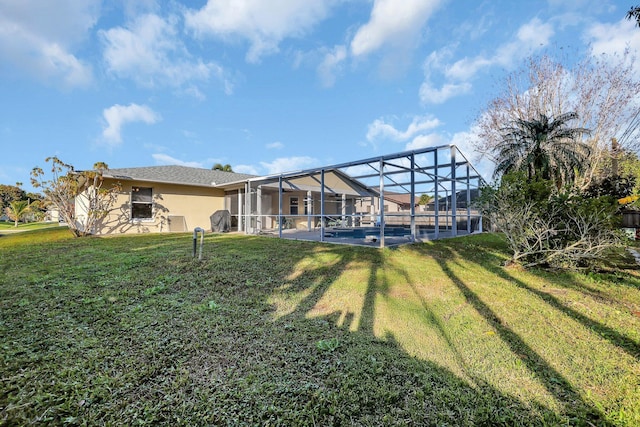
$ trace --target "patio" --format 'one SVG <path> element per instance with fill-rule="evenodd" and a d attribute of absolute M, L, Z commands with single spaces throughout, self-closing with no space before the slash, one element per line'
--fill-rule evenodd
<path fill-rule="evenodd" d="M 454 144 L 393 154 L 352 162 L 288 173 L 252 178 L 243 182 L 243 187 L 227 191 L 224 205 L 231 213 L 233 229 L 250 234 L 266 234 L 286 238 L 383 247 L 424 240 L 434 240 L 482 231 L 481 213 L 472 207 L 484 180 Z"/>

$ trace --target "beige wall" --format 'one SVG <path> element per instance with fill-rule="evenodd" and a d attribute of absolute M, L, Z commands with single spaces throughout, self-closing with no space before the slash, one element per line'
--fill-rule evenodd
<path fill-rule="evenodd" d="M 289 220 L 294 222 L 293 227 L 299 229 L 304 229 L 308 227 L 308 218 L 304 213 L 305 204 L 304 200 L 307 196 L 307 191 L 288 191 L 282 196 L 283 210 L 283 216 Z M 374 197 L 374 213 L 372 214 L 370 198 L 361 202 L 357 201 L 352 209 L 352 214 L 360 216 L 362 221 L 367 224 L 376 222 L 377 216 L 379 198 Z M 278 200 L 278 193 L 272 193 L 271 217 L 262 219 L 262 228 L 265 229 L 277 227 Z M 324 215 L 334 217 L 341 217 L 342 213 L 341 204 L 335 202 L 342 200 L 333 198 L 331 195 L 326 195 L 327 201 L 325 205 Z M 320 215 L 321 209 L 320 194 L 313 191 L 313 215 Z M 293 196 L 298 198 L 298 217 L 294 217 L 290 215 L 290 200 Z M 389 213 L 403 212 L 399 205 L 391 201 L 386 201 L 387 211 Z M 319 222 L 319 218 L 315 216 L 312 220 L 312 228 L 316 226 Z M 353 196 L 347 196 L 352 199 Z M 347 203 L 353 203 L 351 200 Z"/>
<path fill-rule="evenodd" d="M 333 173 L 330 172 L 325 174 L 324 181 L 326 189 L 324 190 L 327 192 L 343 193 L 352 194 L 357 194 L 350 183 L 346 181 L 341 177 Z M 321 175 L 317 174 L 313 176 L 305 176 L 288 179 L 282 184 L 285 188 L 287 187 L 286 182 L 290 182 L 294 185 L 303 187 L 314 188 L 319 192 Z"/>
<path fill-rule="evenodd" d="M 98 234 L 169 232 L 169 221 L 172 217 L 183 216 L 186 223 L 186 231 L 192 231 L 196 226 L 207 230 L 211 230 L 210 217 L 215 211 L 224 209 L 224 191 L 220 189 L 156 183 L 126 181 L 128 182 L 120 182 L 122 189 L 110 214 L 102 223 Z M 153 196 L 153 220 L 131 220 L 131 187 L 139 187 L 152 188 Z M 173 218 L 174 224 L 183 228 L 182 220 L 177 224 L 177 218 Z M 104 187 L 108 187 L 110 183 L 106 182 Z"/>

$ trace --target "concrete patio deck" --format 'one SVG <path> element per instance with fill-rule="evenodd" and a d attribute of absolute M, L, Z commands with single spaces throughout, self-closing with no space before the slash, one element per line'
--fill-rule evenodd
<path fill-rule="evenodd" d="M 353 237 L 341 236 L 330 228 L 326 228 L 324 239 L 321 239 L 321 234 L 319 230 L 310 231 L 302 230 L 282 230 L 282 239 L 324 242 L 334 244 L 355 245 L 359 246 L 376 247 L 380 247 L 380 240 L 379 233 L 375 234 L 369 234 L 363 237 Z M 392 247 L 412 243 L 411 236 L 407 235 L 400 236 L 396 235 L 385 235 L 385 247 Z M 436 239 L 435 231 L 421 234 L 416 238 L 415 242 L 421 242 L 453 237 L 451 230 L 440 230 Z M 262 231 L 260 235 L 279 237 L 279 230 L 269 230 L 267 231 Z M 458 230 L 457 236 L 461 236 L 469 234 L 466 230 L 462 231 Z"/>

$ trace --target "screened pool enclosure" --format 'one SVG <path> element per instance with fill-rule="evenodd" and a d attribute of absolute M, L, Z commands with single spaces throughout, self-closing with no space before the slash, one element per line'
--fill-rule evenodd
<path fill-rule="evenodd" d="M 330 166 L 255 178 L 228 185 L 225 198 L 225 209 L 230 210 L 232 229 L 250 234 L 269 234 L 281 237 L 342 243 L 385 246 L 466 234 L 482 230 L 482 216 L 472 205 L 484 180 L 454 144 L 393 154 Z"/>

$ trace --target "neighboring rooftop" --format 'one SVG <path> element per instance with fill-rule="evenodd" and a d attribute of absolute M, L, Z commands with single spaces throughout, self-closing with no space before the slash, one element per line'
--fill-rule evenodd
<path fill-rule="evenodd" d="M 110 169 L 105 172 L 103 176 L 120 180 L 132 180 L 178 184 L 204 186 L 210 187 L 251 178 L 256 177 L 252 175 L 232 172 L 173 165 L 168 165 L 164 166 L 158 166 L 127 168 Z"/>

